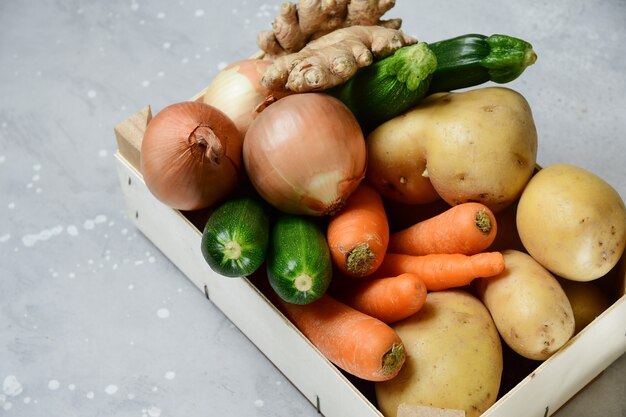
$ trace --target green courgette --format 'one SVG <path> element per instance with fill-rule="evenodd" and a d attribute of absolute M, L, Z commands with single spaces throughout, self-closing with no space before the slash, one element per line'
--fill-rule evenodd
<path fill-rule="evenodd" d="M 512 81 L 521 75 L 527 67 L 535 63 L 537 56 L 531 44 L 521 39 L 505 35 L 496 34 L 489 36 L 478 34 L 469 34 L 437 42 L 429 43 L 429 47 L 437 57 L 437 68 L 433 75 L 429 88 L 428 95 L 437 92 L 450 91 L 479 85 L 489 81 L 501 84 Z"/>
<path fill-rule="evenodd" d="M 359 70 L 357 74 L 344 83 L 325 92 L 334 96 L 347 105 L 355 116 L 364 131 L 368 131 L 380 124 L 396 116 L 417 103 L 425 96 L 428 91 L 431 78 L 437 67 L 437 59 L 426 43 L 419 43 L 401 48 L 391 55 Z"/>
<path fill-rule="evenodd" d="M 237 277 L 248 276 L 258 269 L 265 261 L 269 245 L 270 223 L 270 216 L 267 207 L 259 198 L 247 196 L 232 198 L 223 203 L 214 210 L 209 217 L 203 231 L 201 242 L 201 251 L 208 265 L 215 271 L 222 275 L 229 277 Z"/>
<path fill-rule="evenodd" d="M 507 83 L 519 77 L 526 68 L 538 59 L 531 44 L 523 40 L 505 35 L 493 35 L 488 37 L 480 34 L 469 34 L 433 43 L 422 42 L 398 49 L 395 53 L 361 69 L 345 83 L 324 91 L 342 101 L 353 113 L 366 134 L 380 124 L 400 114 L 415 105 L 425 96 L 437 92 L 450 91 L 479 85 L 489 81 L 497 83 Z"/>
<path fill-rule="evenodd" d="M 317 300 L 325 294 L 332 277 L 332 264 L 326 238 L 319 223 L 311 217 L 283 214 L 277 217 L 271 233 L 271 241 L 267 259 L 267 271 L 270 284 L 278 296 L 289 303 L 298 304 L 307 304 Z"/>

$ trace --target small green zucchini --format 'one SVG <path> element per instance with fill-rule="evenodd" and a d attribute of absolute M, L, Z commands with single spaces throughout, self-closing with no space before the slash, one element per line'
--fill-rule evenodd
<path fill-rule="evenodd" d="M 478 34 L 469 34 L 428 44 L 437 58 L 437 67 L 429 86 L 428 95 L 437 92 L 450 91 L 479 85 L 489 81 L 501 84 L 512 81 L 521 75 L 527 67 L 535 63 L 537 56 L 531 44 L 521 39 L 505 35 L 496 34 L 489 36 Z"/>
<path fill-rule="evenodd" d="M 201 249 L 204 257 L 211 269 L 222 275 L 229 277 L 237 277 L 248 276 L 258 269 L 265 261 L 269 245 L 270 223 L 270 216 L 267 208 L 264 203 L 258 198 L 248 196 L 233 198 L 223 203 L 212 212 L 204 228 L 201 241 Z"/>
<path fill-rule="evenodd" d="M 428 91 L 431 78 L 437 67 L 437 59 L 426 43 L 419 43 L 398 49 L 391 55 L 375 62 L 369 66 L 362 68 L 348 81 L 325 92 L 334 96 L 348 106 L 365 132 L 394 117 L 416 104 L 425 96 Z"/>
<path fill-rule="evenodd" d="M 324 295 L 329 286 L 332 276 L 332 267 L 329 249 L 322 229 L 315 219 L 309 217 L 285 214 L 280 214 L 277 218 L 271 232 L 271 242 L 267 258 L 267 271 L 270 284 L 278 296 L 289 303 L 298 304 L 307 304 L 317 300 Z"/>

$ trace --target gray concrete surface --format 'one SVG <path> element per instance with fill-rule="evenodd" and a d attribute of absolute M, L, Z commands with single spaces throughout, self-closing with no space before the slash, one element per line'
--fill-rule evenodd
<path fill-rule="evenodd" d="M 112 127 L 148 103 L 156 111 L 173 102 L 187 99 L 206 86 L 222 66 L 256 52 L 255 33 L 268 27 L 280 3 L 257 0 L 207 1 L 193 0 L 31 1 L 3 0 L 0 4 L 0 344 L 0 414 L 8 416 L 86 417 L 91 416 L 141 417 L 198 416 L 316 416 L 316 410 L 281 374 L 126 218 L 114 160 L 116 146 Z M 539 56 L 536 65 L 510 86 L 521 92 L 532 106 L 539 133 L 539 164 L 563 162 L 576 164 L 600 175 L 626 197 L 625 76 L 626 2 L 620 0 L 530 1 L 507 2 L 432 0 L 398 0 L 389 17 L 403 16 L 405 31 L 427 42 L 467 33 L 507 33 L 532 42 Z M 623 356 L 555 415 L 562 417 L 626 416 L 626 360 Z"/>

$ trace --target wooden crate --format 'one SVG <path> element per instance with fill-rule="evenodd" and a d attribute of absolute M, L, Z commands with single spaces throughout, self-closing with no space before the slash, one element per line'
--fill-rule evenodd
<path fill-rule="evenodd" d="M 322 414 L 328 417 L 383 417 L 373 403 L 371 392 L 330 363 L 266 297 L 247 278 L 227 279 L 212 271 L 205 262 L 200 250 L 202 218 L 195 218 L 196 213 L 183 213 L 163 205 L 147 189 L 139 169 L 141 141 L 146 127 L 153 115 L 148 105 L 115 127 L 118 148 L 116 163 L 129 217 L 140 231 L 174 264 L 234 323 Z M 598 318 L 573 338 L 559 351 L 535 369 L 501 397 L 483 416 L 488 417 L 548 416 L 553 413 L 626 351 L 626 298 L 623 287 L 619 290 L 620 297 Z M 200 100 L 204 92 L 200 92 L 192 100 Z"/>

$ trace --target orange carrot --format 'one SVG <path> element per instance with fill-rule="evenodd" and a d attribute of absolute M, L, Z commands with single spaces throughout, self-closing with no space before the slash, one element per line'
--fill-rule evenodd
<path fill-rule="evenodd" d="M 389 242 L 388 251 L 394 253 L 400 253 L 412 255 L 421 255 L 447 253 L 458 253 L 470 255 L 484 251 L 494 241 L 497 230 L 496 218 L 491 210 L 483 204 L 475 202 L 469 202 L 453 206 L 440 214 L 417 223 L 409 227 L 391 234 Z"/>
<path fill-rule="evenodd" d="M 275 302 L 279 304 L 285 314 L 294 324 L 318 349 L 327 359 L 343 370 L 362 379 L 372 381 L 382 381 L 390 379 L 398 373 L 405 361 L 405 349 L 400 338 L 393 329 L 381 321 L 358 311 L 326 294 L 315 302 L 304 305 L 290 304 L 277 297 Z"/>
<path fill-rule="evenodd" d="M 405 273 L 397 276 L 384 278 L 372 279 L 349 286 L 344 286 L 341 291 L 337 293 L 337 298 L 342 302 L 353 308 L 389 324 L 406 318 L 418 312 L 424 304 L 427 294 L 427 287 L 417 274 Z"/>
<path fill-rule="evenodd" d="M 389 238 L 389 227 L 382 199 L 378 192 L 365 183 L 361 183 L 349 198 L 343 209 L 331 218 L 327 230 L 327 239 L 333 262 L 338 269 L 349 276 L 358 277 L 366 276 L 374 272 L 379 266 L 383 259 L 386 252 Z"/>
<path fill-rule="evenodd" d="M 499 252 L 484 252 L 474 255 L 452 254 L 433 254 L 417 256 L 402 254 L 388 253 L 375 276 L 394 276 L 409 272 L 414 273 L 422 279 L 429 291 L 435 291 L 464 286 L 469 284 L 476 278 L 490 277 L 501 273 L 505 268 L 504 256 Z"/>

